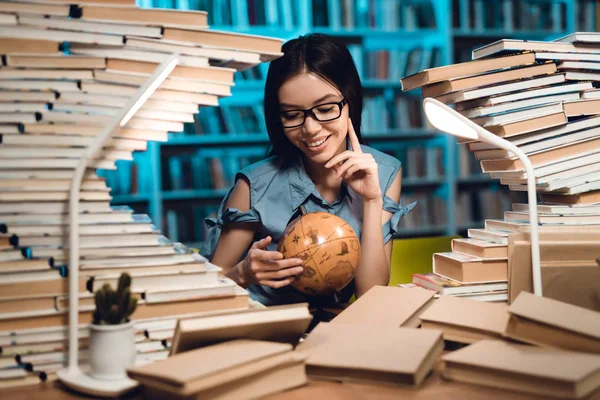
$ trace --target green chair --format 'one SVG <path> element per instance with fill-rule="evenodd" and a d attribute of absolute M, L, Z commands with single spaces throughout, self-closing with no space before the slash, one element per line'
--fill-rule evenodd
<path fill-rule="evenodd" d="M 447 252 L 451 251 L 451 240 L 461 236 L 443 236 L 441 237 L 411 238 L 409 239 L 394 239 L 391 260 L 391 274 L 389 286 L 395 286 L 401 283 L 403 284 L 412 282 L 412 275 L 418 273 L 424 274 L 432 272 L 432 253 Z"/>

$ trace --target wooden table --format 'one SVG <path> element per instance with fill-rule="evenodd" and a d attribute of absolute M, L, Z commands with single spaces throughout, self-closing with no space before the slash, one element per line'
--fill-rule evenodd
<path fill-rule="evenodd" d="M 446 381 L 441 378 L 439 371 L 434 371 L 419 388 L 351 383 L 345 383 L 322 381 L 312 381 L 302 387 L 268 396 L 262 400 L 372 400 L 424 399 L 439 400 L 506 400 L 538 400 L 547 399 L 547 397 L 530 395 L 522 393 Z M 55 381 L 34 385 L 0 390 L 0 400 L 31 400 L 35 399 L 54 400 L 72 400 L 89 398 L 75 393 L 66 388 L 60 383 Z M 129 399 L 141 400 L 143 396 L 137 391 L 122 398 Z M 596 391 L 587 399 L 594 400 L 600 400 L 600 391 Z"/>

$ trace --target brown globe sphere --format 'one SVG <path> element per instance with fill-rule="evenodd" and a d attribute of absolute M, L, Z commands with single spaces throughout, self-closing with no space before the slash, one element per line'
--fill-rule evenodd
<path fill-rule="evenodd" d="M 282 253 L 285 258 L 300 258 L 304 260 L 303 264 L 304 272 L 291 285 L 296 289 L 308 295 L 327 295 L 339 291 L 351 282 L 360 260 L 360 242 L 352 227 L 346 221 L 335 215 L 323 212 L 316 212 L 303 215 L 295 219 L 287 226 L 278 243 L 278 251 Z"/>

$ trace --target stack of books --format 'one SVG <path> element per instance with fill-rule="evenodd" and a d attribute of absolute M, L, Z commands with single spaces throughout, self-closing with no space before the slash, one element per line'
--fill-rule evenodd
<path fill-rule="evenodd" d="M 128 369 L 128 375 L 142 384 L 144 389 L 144 398 L 153 399 L 175 398 L 198 399 L 247 399 L 261 398 L 266 395 L 300 386 L 307 382 L 305 367 L 306 356 L 293 350 L 292 345 L 288 344 L 256 340 L 238 339 L 200 348 L 175 355 L 165 360 L 151 364 Z"/>
<path fill-rule="evenodd" d="M 414 274 L 412 281 L 417 286 L 436 291 L 438 295 L 462 297 L 480 301 L 505 302 L 508 298 L 508 263 L 507 244 L 493 243 L 488 241 L 471 238 L 452 240 L 452 252 L 439 253 L 433 254 L 433 273 L 423 274 Z"/>
<path fill-rule="evenodd" d="M 281 40 L 208 30 L 206 12 L 138 8 L 133 0 L 121 0 L 110 4 L 97 0 L 80 2 L 26 1 L 0 3 L 3 25 L 0 34 L 0 54 L 5 65 L 0 69 L 0 271 L 0 386 L 22 384 L 42 376 L 50 377 L 66 360 L 66 331 L 68 308 L 68 194 L 75 167 L 91 142 L 118 113 L 159 64 L 172 53 L 179 53 L 182 59 L 169 76 L 127 124 L 116 132 L 85 173 L 80 194 L 80 286 L 81 360 L 85 363 L 89 322 L 94 308 L 93 291 L 107 282 L 114 286 L 121 272 L 132 275 L 132 291 L 139 303 L 133 318 L 136 324 L 140 364 L 166 356 L 178 316 L 249 308 L 248 292 L 220 274 L 221 269 L 179 243 L 174 243 L 163 237 L 146 215 L 135 215 L 129 207 L 110 207 L 110 189 L 95 169 L 115 169 L 117 160 L 132 160 L 132 151 L 145 151 L 148 141 L 167 141 L 167 132 L 181 132 L 185 122 L 191 122 L 200 107 L 217 105 L 219 99 L 231 95 L 234 73 L 280 56 Z"/>
<path fill-rule="evenodd" d="M 600 114 L 598 90 L 594 86 L 600 79 L 600 35 L 596 33 L 576 33 L 552 42 L 539 42 L 504 39 L 473 50 L 473 61 L 421 71 L 402 80 L 404 90 L 421 87 L 423 97 L 433 97 L 446 104 L 453 104 L 459 112 L 493 133 L 515 144 L 528 155 L 534 167 L 537 186 L 543 202 L 571 205 L 596 203 L 600 201 L 600 179 L 598 173 L 600 169 Z M 484 142 L 464 142 L 481 162 L 482 171 L 498 179 L 512 190 L 526 190 L 526 178 L 523 166 L 514 154 Z M 587 223 L 600 226 L 600 221 L 596 220 Z"/>
<path fill-rule="evenodd" d="M 447 379 L 552 397 L 571 398 L 585 398 L 600 387 L 600 313 L 581 307 L 522 291 L 511 306 L 468 302 L 460 305 L 459 299 L 447 298 L 444 306 L 439 302 L 421 316 L 424 328 L 441 326 L 445 337 L 457 337 L 465 343 L 474 343 L 467 347 L 443 356 L 442 375 Z M 500 306 L 504 308 L 477 310 L 467 303 L 483 306 Z M 496 378 L 500 375 L 504 376 L 501 380 Z M 524 345 L 514 341 L 529 344 Z"/>
<path fill-rule="evenodd" d="M 541 42 L 504 39 L 473 50 L 472 61 L 425 70 L 402 79 L 403 90 L 421 88 L 423 97 L 431 97 L 450 105 L 477 124 L 518 146 L 532 161 L 539 196 L 538 217 L 541 232 L 600 231 L 600 91 L 595 88 L 600 80 L 600 34 L 578 32 L 551 42 Z M 487 219 L 484 227 L 468 230 L 469 240 L 455 240 L 451 252 L 434 255 L 434 272 L 446 278 L 469 284 L 484 281 L 507 281 L 507 248 L 510 232 L 529 232 L 529 205 L 517 203 L 504 213 L 504 220 Z M 527 191 L 525 168 L 514 154 L 487 143 L 476 141 L 462 141 L 481 163 L 481 170 L 515 191 Z M 427 285 L 441 292 L 464 294 L 473 291 L 473 287 L 459 286 L 433 275 L 416 277 L 418 284 Z"/>

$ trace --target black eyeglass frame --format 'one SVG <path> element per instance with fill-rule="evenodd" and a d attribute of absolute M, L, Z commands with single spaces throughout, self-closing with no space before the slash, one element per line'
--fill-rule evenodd
<path fill-rule="evenodd" d="M 335 102 L 323 103 L 315 106 L 308 109 L 295 109 L 283 111 L 280 114 L 291 112 L 303 112 L 303 119 L 301 123 L 296 125 L 290 126 L 286 126 L 282 120 L 282 125 L 284 129 L 300 127 L 305 123 L 307 115 L 312 116 L 316 121 L 321 122 L 329 122 L 340 118 L 342 114 L 343 107 L 349 102 L 344 98 L 339 102 Z M 321 120 L 317 117 L 313 111 L 316 108 L 322 107 L 328 105 L 337 105 L 339 110 L 339 114 L 337 117 L 325 120 Z"/>

